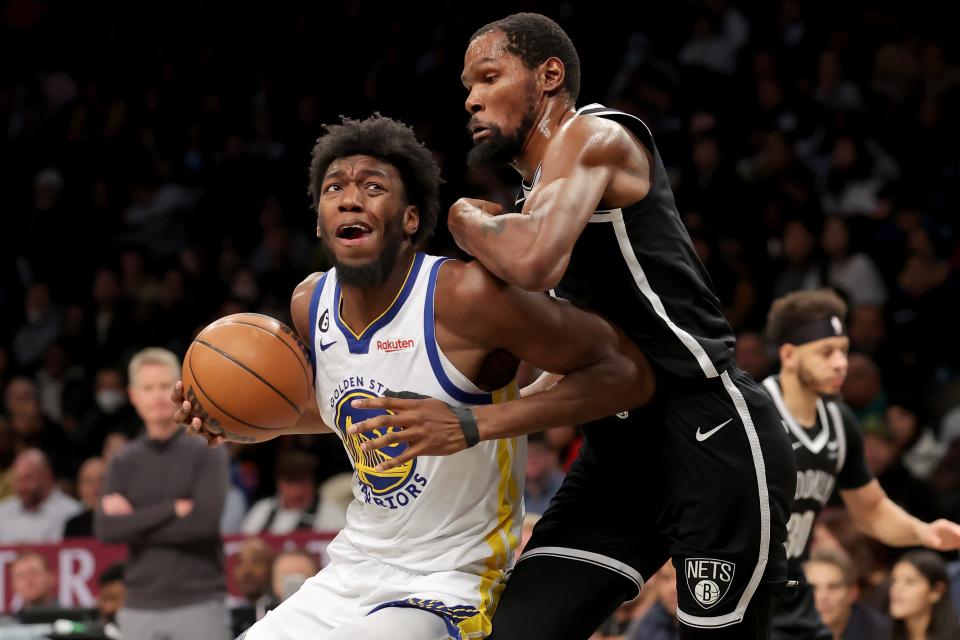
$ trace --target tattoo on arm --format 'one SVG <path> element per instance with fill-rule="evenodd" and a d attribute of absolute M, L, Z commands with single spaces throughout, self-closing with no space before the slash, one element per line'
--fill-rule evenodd
<path fill-rule="evenodd" d="M 501 235 L 503 232 L 506 225 L 506 219 L 502 217 L 490 217 L 485 220 L 482 226 L 482 232 L 484 236 L 491 234 L 496 235 Z"/>

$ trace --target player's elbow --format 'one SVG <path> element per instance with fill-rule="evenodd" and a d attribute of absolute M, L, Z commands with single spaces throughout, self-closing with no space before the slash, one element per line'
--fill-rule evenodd
<path fill-rule="evenodd" d="M 622 354 L 625 380 L 629 381 L 625 396 L 631 403 L 630 409 L 648 404 L 653 397 L 656 389 L 656 383 L 654 371 L 649 361 L 638 349 L 634 353 Z"/>
<path fill-rule="evenodd" d="M 636 349 L 626 352 L 618 350 L 611 352 L 608 356 L 608 365 L 605 369 L 606 380 L 604 386 L 614 392 L 609 397 L 616 399 L 617 405 L 615 411 L 629 410 L 649 403 L 655 393 L 655 376 L 648 360 Z"/>
<path fill-rule="evenodd" d="M 539 292 L 552 290 L 559 285 L 569 260 L 568 256 L 559 257 L 546 255 L 531 248 L 517 263 L 517 267 L 513 275 L 514 279 L 513 284 L 527 291 Z"/>

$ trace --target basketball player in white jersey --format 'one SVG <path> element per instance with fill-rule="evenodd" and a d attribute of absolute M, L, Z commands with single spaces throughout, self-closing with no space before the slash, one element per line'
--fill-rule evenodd
<path fill-rule="evenodd" d="M 341 438 L 354 466 L 354 500 L 348 509 L 346 526 L 327 549 L 332 562 L 245 634 L 245 640 L 463 639 L 485 637 L 519 537 L 525 446 L 523 437 L 478 443 L 477 421 L 470 407 L 516 398 L 514 378 L 519 360 L 566 377 L 552 389 L 517 403 L 509 418 L 525 429 L 533 423 L 543 428 L 585 421 L 644 404 L 653 393 L 652 371 L 640 351 L 603 319 L 541 294 L 529 293 L 495 279 L 477 263 L 466 264 L 417 252 L 417 244 L 432 233 L 439 208 L 439 168 L 408 127 L 382 116 L 330 126 L 313 151 L 310 189 L 318 215 L 317 230 L 336 268 L 309 276 L 293 293 L 292 314 L 296 329 L 309 344 L 314 361 L 317 414 L 286 433 L 331 431 Z M 393 392 L 427 396 L 445 402 L 462 427 L 450 448 L 466 449 L 453 456 L 407 458 L 386 472 L 380 465 L 407 453 L 405 443 L 375 451 L 367 443 L 397 429 L 392 424 L 371 432 L 350 433 L 353 425 L 387 412 L 360 406 L 363 401 Z M 177 388 L 178 421 L 202 429 Z"/>
<path fill-rule="evenodd" d="M 797 467 L 796 492 L 788 525 L 787 554 L 789 577 L 801 583 L 800 592 L 787 600 L 776 595 L 773 599 L 773 640 L 828 640 L 834 636 L 821 622 L 814 605 L 812 590 L 804 581 L 802 565 L 809 557 L 811 531 L 815 520 L 836 486 L 857 527 L 866 534 L 890 546 L 924 546 L 943 551 L 960 548 L 960 525 L 944 520 L 926 523 L 914 518 L 890 500 L 876 479 L 872 478 L 865 460 L 859 425 L 852 411 L 836 397 L 846 376 L 849 341 L 844 329 L 845 303 L 831 290 L 796 292 L 777 300 L 769 312 L 767 329 L 770 337 L 778 346 L 781 363 L 780 373 L 764 380 L 763 385 L 774 401 L 792 443 Z"/>

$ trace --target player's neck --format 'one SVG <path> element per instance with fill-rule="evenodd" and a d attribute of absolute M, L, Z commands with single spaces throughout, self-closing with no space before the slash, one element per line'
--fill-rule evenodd
<path fill-rule="evenodd" d="M 539 113 L 521 152 L 511 165 L 523 178 L 528 183 L 532 183 L 550 142 L 554 139 L 559 128 L 577 113 L 563 94 L 548 99 Z"/>
<path fill-rule="evenodd" d="M 816 421 L 816 406 L 819 398 L 819 394 L 802 383 L 796 374 L 781 371 L 780 382 L 786 408 L 798 424 L 805 426 L 813 426 Z"/>
<path fill-rule="evenodd" d="M 404 247 L 399 253 L 387 279 L 380 285 L 358 287 L 341 284 L 341 299 L 340 318 L 351 330 L 358 334 L 364 330 L 391 306 L 404 284 L 412 262 L 416 256 L 412 247 Z"/>

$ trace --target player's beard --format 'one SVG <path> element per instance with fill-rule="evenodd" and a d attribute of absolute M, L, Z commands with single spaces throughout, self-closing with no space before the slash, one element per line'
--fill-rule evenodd
<path fill-rule="evenodd" d="M 801 360 L 798 364 L 797 375 L 798 379 L 802 386 L 818 394 L 825 395 L 835 395 L 840 390 L 832 388 L 829 382 L 821 382 L 814 373 L 807 368 Z"/>
<path fill-rule="evenodd" d="M 469 152 L 467 160 L 468 166 L 472 168 L 478 168 L 488 166 L 497 167 L 509 164 L 522 153 L 525 143 L 536 121 L 536 112 L 532 98 L 531 98 L 516 130 L 511 134 L 506 134 L 498 124 L 487 124 L 489 134 L 484 138 L 476 142 Z"/>
<path fill-rule="evenodd" d="M 324 242 L 323 246 L 337 272 L 338 281 L 346 285 L 358 288 L 363 288 L 382 285 L 389 277 L 393 269 L 402 244 L 405 239 L 400 222 L 402 214 L 387 221 L 385 225 L 383 238 L 384 243 L 379 255 L 369 262 L 357 265 L 350 265 L 338 261 L 334 251 Z"/>

